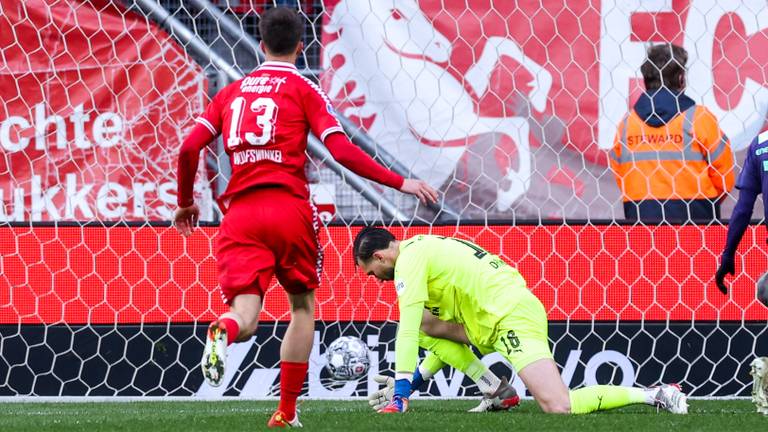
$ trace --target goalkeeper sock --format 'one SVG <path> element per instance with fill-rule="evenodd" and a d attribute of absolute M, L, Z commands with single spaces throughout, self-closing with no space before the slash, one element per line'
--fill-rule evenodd
<path fill-rule="evenodd" d="M 646 403 L 647 399 L 645 390 L 639 388 L 605 385 L 596 385 L 570 391 L 571 414 L 584 414 L 596 411 L 607 410 L 634 404 Z"/>
<path fill-rule="evenodd" d="M 295 418 L 296 405 L 296 401 L 301 391 L 307 374 L 308 366 L 307 362 L 300 363 L 294 362 L 281 361 L 280 368 L 281 368 L 280 377 L 280 400 L 278 410 L 282 411 L 289 419 Z"/>
<path fill-rule="evenodd" d="M 473 360 L 467 364 L 466 363 L 459 368 L 462 372 L 475 382 L 479 382 L 480 379 L 490 373 L 493 377 L 497 386 L 500 381 L 490 371 L 485 364 L 472 354 Z"/>
<path fill-rule="evenodd" d="M 495 393 L 499 388 L 501 384 L 501 380 L 482 363 L 483 362 L 477 361 L 484 370 L 484 371 L 478 378 L 474 378 L 470 376 L 476 383 L 480 392 L 484 394 L 491 395 Z"/>

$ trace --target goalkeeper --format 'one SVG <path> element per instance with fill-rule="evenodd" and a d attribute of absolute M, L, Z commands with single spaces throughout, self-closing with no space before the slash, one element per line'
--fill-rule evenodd
<path fill-rule="evenodd" d="M 464 330 L 461 326 L 440 321 L 424 309 L 418 344 L 428 352 L 427 356 L 416 369 L 411 380 L 411 388 L 409 394 L 417 390 L 435 374 L 447 364 L 461 371 L 475 383 L 483 396 L 479 405 L 468 412 L 504 411 L 519 405 L 520 399 L 516 391 L 509 383 L 505 377 L 499 378 L 483 363 L 475 355 L 467 345 L 449 340 L 429 336 L 424 332 L 447 333 L 453 335 L 464 334 Z M 377 375 L 374 379 L 385 387 L 369 395 L 369 403 L 374 409 L 379 410 L 387 406 L 392 399 L 394 390 L 394 380 L 390 377 Z"/>
<path fill-rule="evenodd" d="M 563 382 L 548 345 L 546 313 L 542 304 L 528 289 L 522 276 L 498 257 L 465 240 L 428 235 L 420 235 L 400 242 L 386 229 L 367 227 L 357 234 L 353 247 L 354 260 L 364 272 L 381 280 L 394 280 L 399 303 L 400 321 L 395 343 L 396 357 L 394 394 L 390 403 L 379 411 L 383 413 L 406 412 L 418 354 L 419 334 L 424 308 L 430 310 L 441 320 L 463 325 L 467 340 L 483 352 L 497 351 L 509 361 L 545 413 L 582 414 L 634 404 L 654 405 L 676 414 L 687 414 L 687 398 L 677 385 L 665 385 L 649 389 L 604 385 L 589 386 L 570 392 Z"/>

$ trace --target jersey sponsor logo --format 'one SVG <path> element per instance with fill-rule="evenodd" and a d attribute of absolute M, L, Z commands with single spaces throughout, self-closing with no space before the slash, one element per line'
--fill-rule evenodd
<path fill-rule="evenodd" d="M 395 287 L 397 295 L 400 296 L 403 294 L 406 288 L 405 282 L 403 281 L 396 281 Z"/>
<path fill-rule="evenodd" d="M 768 172 L 768 160 L 764 161 L 763 162 L 763 171 Z"/>
<path fill-rule="evenodd" d="M 281 150 L 255 149 L 247 149 L 249 150 L 240 151 L 233 153 L 233 160 L 235 165 L 242 165 L 248 163 L 252 163 L 264 160 L 269 160 L 278 163 L 282 163 L 283 157 Z"/>
<path fill-rule="evenodd" d="M 281 85 L 285 83 L 287 79 L 284 77 L 274 77 L 267 75 L 261 76 L 250 76 L 246 77 L 241 81 L 240 90 L 243 93 L 264 93 L 279 92 Z"/>
<path fill-rule="evenodd" d="M 768 147 L 763 147 L 755 150 L 755 155 L 758 156 L 768 153 Z"/>

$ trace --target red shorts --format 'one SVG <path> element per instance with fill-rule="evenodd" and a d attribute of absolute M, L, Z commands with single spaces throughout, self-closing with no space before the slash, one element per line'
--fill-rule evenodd
<path fill-rule="evenodd" d="M 233 199 L 223 220 L 216 241 L 215 253 L 222 296 L 225 303 L 230 305 L 235 296 L 243 294 L 256 294 L 263 297 L 274 275 L 286 291 L 295 295 L 318 288 L 322 265 L 322 252 L 319 245 L 318 233 L 319 223 L 316 211 L 309 201 L 278 188 L 264 188 L 243 192 Z"/>

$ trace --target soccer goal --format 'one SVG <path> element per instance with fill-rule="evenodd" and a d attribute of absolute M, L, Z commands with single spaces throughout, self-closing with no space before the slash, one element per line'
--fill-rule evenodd
<path fill-rule="evenodd" d="M 378 388 L 373 375 L 392 371 L 397 317 L 395 287 L 361 276 L 352 259 L 352 239 L 364 224 L 390 225 L 398 237 L 429 233 L 469 239 L 518 268 L 548 312 L 550 342 L 564 381 L 572 388 L 593 384 L 651 385 L 677 381 L 692 397 L 747 397 L 751 391 L 750 361 L 768 354 L 767 308 L 755 300 L 755 283 L 766 270 L 765 228 L 755 225 L 746 230 L 730 291 L 724 296 L 712 282 L 727 233 L 722 223 L 674 225 L 624 224 L 620 194 L 607 159 L 617 126 L 643 89 L 639 69 L 649 43 L 674 42 L 689 50 L 687 94 L 714 113 L 732 143 L 738 171 L 750 141 L 762 130 L 768 109 L 765 48 L 768 11 L 764 2 L 571 0 L 560 2 L 389 0 L 210 1 L 146 0 L 42 0 L 31 2 L 0 0 L 0 148 L 0 395 L 6 399 L 90 397 L 273 398 L 278 392 L 279 348 L 288 320 L 288 303 L 278 286 L 267 294 L 258 334 L 249 342 L 230 346 L 224 386 L 214 388 L 205 384 L 199 366 L 207 324 L 226 310 L 218 292 L 213 247 L 221 214 L 214 199 L 225 189 L 230 171 L 222 142 L 209 147 L 200 165 L 194 192 L 202 210 L 200 228 L 186 240 L 168 225 L 176 206 L 176 162 L 181 141 L 213 94 L 259 65 L 258 14 L 275 3 L 297 7 L 306 19 L 305 50 L 297 69 L 326 92 L 354 143 L 402 175 L 423 179 L 441 192 L 440 206 L 426 207 L 393 190 L 381 189 L 336 165 L 316 138 L 311 138 L 307 168 L 313 201 L 320 211 L 324 269 L 317 300 L 318 319 L 304 398 L 363 397 Z M 324 367 L 325 347 L 340 336 L 357 336 L 370 346 L 370 374 L 358 381 L 333 383 Z M 462 373 L 444 369 L 420 395 L 446 398 L 478 396 L 477 388 Z M 516 376 L 501 356 L 493 353 L 482 358 L 499 375 Z M 723 217 L 729 217 L 737 191 L 723 201 Z"/>

